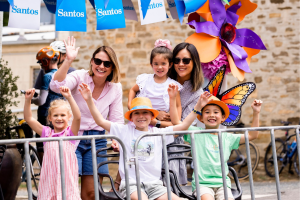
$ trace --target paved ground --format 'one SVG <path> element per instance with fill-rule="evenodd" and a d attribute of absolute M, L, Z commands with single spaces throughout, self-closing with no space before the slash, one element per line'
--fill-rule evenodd
<path fill-rule="evenodd" d="M 276 184 L 275 182 L 255 182 L 254 185 L 255 199 L 272 200 L 277 199 Z M 300 198 L 300 182 L 299 180 L 297 181 L 281 182 L 280 186 L 281 188 L 281 199 L 284 200 L 299 200 Z M 244 182 L 240 184 L 242 185 L 243 193 L 242 200 L 251 200 L 250 185 L 248 182 Z M 25 188 L 21 188 L 23 189 L 19 189 L 16 199 L 17 200 L 23 200 L 28 199 L 27 196 L 27 192 Z"/>

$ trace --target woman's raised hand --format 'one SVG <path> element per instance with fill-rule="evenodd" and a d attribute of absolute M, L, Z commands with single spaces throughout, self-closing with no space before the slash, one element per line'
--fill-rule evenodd
<path fill-rule="evenodd" d="M 72 35 L 71 39 L 70 37 L 68 37 L 68 41 L 66 42 L 65 40 L 63 41 L 65 45 L 66 49 L 66 60 L 68 60 L 73 61 L 76 57 L 78 53 L 78 49 L 79 51 L 80 47 L 75 47 L 76 40 Z"/>
<path fill-rule="evenodd" d="M 80 86 L 79 90 L 81 94 L 85 101 L 90 100 L 88 99 L 92 99 L 92 94 L 90 89 L 88 85 L 84 83 L 82 83 L 78 86 Z"/>
<path fill-rule="evenodd" d="M 26 100 L 31 100 L 32 99 L 34 94 L 35 94 L 35 88 L 31 88 L 31 89 L 26 90 L 25 97 Z"/>
<path fill-rule="evenodd" d="M 68 87 L 62 86 L 60 88 L 60 93 L 67 99 L 72 96 L 71 93 L 70 89 Z"/>

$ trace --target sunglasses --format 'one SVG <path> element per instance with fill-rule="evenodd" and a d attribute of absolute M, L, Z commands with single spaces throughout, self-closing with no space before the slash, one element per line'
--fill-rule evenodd
<path fill-rule="evenodd" d="M 102 63 L 103 62 L 104 66 L 104 67 L 109 68 L 110 68 L 112 64 L 113 63 L 109 61 L 102 61 L 102 60 L 97 58 L 93 58 L 95 64 L 97 65 L 101 65 Z"/>
<path fill-rule="evenodd" d="M 179 58 L 175 58 L 174 60 L 174 64 L 179 64 L 181 61 L 182 59 L 183 64 L 189 64 L 192 59 L 190 58 L 185 58 L 181 59 Z"/>

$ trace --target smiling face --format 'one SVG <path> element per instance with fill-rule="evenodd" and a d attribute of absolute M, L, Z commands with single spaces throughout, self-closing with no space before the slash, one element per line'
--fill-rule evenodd
<path fill-rule="evenodd" d="M 193 70 L 193 61 L 190 52 L 186 49 L 182 49 L 182 50 L 178 52 L 179 53 L 175 56 L 175 60 L 176 58 L 180 59 L 180 62 L 177 64 L 174 63 L 174 67 L 176 71 L 178 76 L 178 80 L 183 80 L 185 81 L 190 79 L 192 70 Z M 186 58 L 191 59 L 189 63 L 190 64 L 184 64 L 182 60 L 184 58 Z"/>
<path fill-rule="evenodd" d="M 168 71 L 171 66 L 172 63 L 169 63 L 169 61 L 164 54 L 157 54 L 153 59 L 151 64 L 155 75 L 160 78 L 166 78 L 167 76 Z"/>
<path fill-rule="evenodd" d="M 71 116 L 71 114 L 69 112 L 69 108 L 68 108 L 65 106 L 61 106 L 54 108 L 51 110 L 51 114 L 48 116 L 48 120 L 51 122 L 52 122 L 55 132 L 60 132 L 67 128 L 68 126 L 68 121 L 70 120 Z"/>
<path fill-rule="evenodd" d="M 145 110 L 136 110 L 131 113 L 131 120 L 135 125 L 137 130 L 142 131 L 148 131 L 148 127 L 153 117 L 153 113 L 151 111 Z"/>
<path fill-rule="evenodd" d="M 221 110 L 219 106 L 215 105 L 206 105 L 202 110 L 202 116 L 199 118 L 201 119 L 200 121 L 205 124 L 206 129 L 218 129 L 220 124 L 225 121 L 225 115 L 223 115 Z"/>
<path fill-rule="evenodd" d="M 99 65 L 96 65 L 94 61 L 94 59 L 92 59 L 91 62 L 92 69 L 94 76 L 94 78 L 102 78 L 106 79 L 112 72 L 113 71 L 113 67 L 112 65 L 108 68 L 105 67 L 103 62 Z M 107 54 L 105 52 L 101 51 L 100 52 L 96 54 L 94 58 L 101 59 L 102 61 L 107 61 L 111 62 L 111 60 Z"/>

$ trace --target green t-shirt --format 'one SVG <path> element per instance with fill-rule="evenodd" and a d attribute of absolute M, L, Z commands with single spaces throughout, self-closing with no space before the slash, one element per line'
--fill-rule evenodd
<path fill-rule="evenodd" d="M 198 172 L 199 182 L 200 186 L 213 187 L 223 187 L 221 164 L 219 150 L 218 135 L 214 135 L 209 133 L 194 134 L 195 145 L 197 158 Z M 241 134 L 234 134 L 223 132 L 222 135 L 224 159 L 225 163 L 225 171 L 228 175 L 228 169 L 227 162 L 231 153 L 232 149 L 238 149 L 240 140 Z M 184 135 L 184 141 L 191 143 L 191 139 L 190 135 Z M 226 175 L 227 187 L 231 188 L 231 183 L 230 178 Z M 204 130 L 203 128 L 191 126 L 188 130 Z M 193 173 L 192 187 L 193 191 L 196 189 L 195 182 L 195 178 Z"/>

